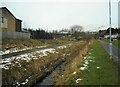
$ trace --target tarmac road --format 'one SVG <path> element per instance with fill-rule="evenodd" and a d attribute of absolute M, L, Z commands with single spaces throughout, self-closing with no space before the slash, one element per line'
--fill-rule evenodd
<path fill-rule="evenodd" d="M 120 48 L 116 47 L 117 46 L 112 45 L 112 59 L 116 62 L 117 62 L 119 68 L 120 70 Z M 106 50 L 109 55 L 110 53 L 110 44 L 101 40 L 98 41 L 103 45 L 103 46 L 105 50 Z"/>

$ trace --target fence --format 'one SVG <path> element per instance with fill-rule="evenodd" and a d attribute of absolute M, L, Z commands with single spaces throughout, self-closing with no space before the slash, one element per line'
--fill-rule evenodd
<path fill-rule="evenodd" d="M 0 29 L 0 34 L 2 35 L 2 39 L 30 39 L 30 33 L 22 32 L 13 32 L 6 29 Z"/>

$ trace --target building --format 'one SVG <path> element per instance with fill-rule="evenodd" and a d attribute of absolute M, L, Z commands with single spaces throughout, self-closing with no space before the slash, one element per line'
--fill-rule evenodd
<path fill-rule="evenodd" d="M 14 32 L 21 32 L 21 23 L 22 21 L 18 19 L 5 7 L 0 7 L 1 13 L 2 11 L 1 20 L 1 28 L 3 29 L 7 29 Z"/>
<path fill-rule="evenodd" d="M 115 39 L 118 38 L 118 34 L 113 34 L 112 33 L 111 38 Z M 110 36 L 111 35 L 104 35 L 104 38 L 108 39 Z"/>
<path fill-rule="evenodd" d="M 0 41 L 3 39 L 30 39 L 30 34 L 31 33 L 27 32 L 22 31 L 22 26 L 21 25 L 22 21 L 18 19 L 5 7 L 0 7 Z"/>

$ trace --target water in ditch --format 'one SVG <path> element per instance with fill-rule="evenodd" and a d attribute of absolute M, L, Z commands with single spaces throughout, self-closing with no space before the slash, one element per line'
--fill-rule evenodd
<path fill-rule="evenodd" d="M 59 72 L 63 66 L 64 64 L 64 63 L 60 65 L 53 71 L 53 72 L 46 77 L 44 78 L 42 82 L 36 84 L 35 87 L 40 87 L 44 86 L 49 87 L 49 86 L 54 84 L 54 82 L 55 78 L 54 80 L 55 72 Z"/>

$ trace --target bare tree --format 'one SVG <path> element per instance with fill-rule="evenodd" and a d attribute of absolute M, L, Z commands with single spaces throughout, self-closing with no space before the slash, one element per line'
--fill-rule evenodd
<path fill-rule="evenodd" d="M 83 26 L 78 25 L 74 25 L 70 27 L 70 31 L 73 35 L 75 32 L 79 32 L 79 33 L 83 31 Z"/>
<path fill-rule="evenodd" d="M 82 31 L 83 33 L 83 26 L 78 25 L 74 25 L 70 27 L 70 32 L 73 36 L 73 38 L 74 36 L 76 40 L 77 38 L 77 40 L 81 37 L 80 33 L 81 34 Z"/>

